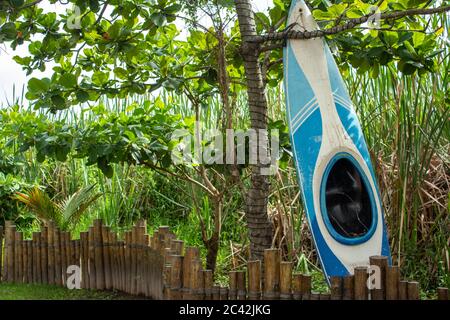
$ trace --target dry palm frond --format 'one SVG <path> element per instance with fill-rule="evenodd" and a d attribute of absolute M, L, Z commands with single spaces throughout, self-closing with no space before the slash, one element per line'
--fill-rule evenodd
<path fill-rule="evenodd" d="M 21 202 L 27 206 L 36 216 L 40 220 L 46 222 L 52 220 L 56 222 L 56 223 L 60 222 L 59 217 L 55 209 L 54 203 L 46 193 L 42 191 L 39 187 L 35 186 L 28 194 L 26 193 L 17 192 L 13 198 Z"/>

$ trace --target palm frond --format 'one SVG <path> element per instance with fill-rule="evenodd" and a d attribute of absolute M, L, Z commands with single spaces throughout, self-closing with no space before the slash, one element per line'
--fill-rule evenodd
<path fill-rule="evenodd" d="M 79 190 L 65 199 L 56 204 L 62 216 L 62 223 L 64 228 L 72 227 L 78 223 L 82 215 L 88 208 L 91 205 L 100 197 L 101 193 L 91 194 L 95 187 L 95 183 L 94 185 L 90 185 Z"/>
<path fill-rule="evenodd" d="M 58 223 L 59 221 L 59 215 L 55 206 L 53 202 L 48 195 L 37 186 L 36 186 L 27 193 L 17 192 L 12 198 L 24 204 L 28 209 L 34 213 L 39 220 L 46 222 L 52 220 Z"/>

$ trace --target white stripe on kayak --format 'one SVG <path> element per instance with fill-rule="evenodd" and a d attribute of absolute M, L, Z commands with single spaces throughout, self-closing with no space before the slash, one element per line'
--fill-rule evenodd
<path fill-rule="evenodd" d="M 315 95 L 314 97 L 302 107 L 299 110 L 295 116 L 291 119 L 291 123 L 293 123 L 297 121 L 298 117 L 302 115 L 311 105 L 311 104 L 315 103 L 316 99 Z"/>
<path fill-rule="evenodd" d="M 318 108 L 319 110 L 319 106 L 318 104 L 314 104 L 308 111 L 309 112 L 304 113 L 304 114 L 295 125 L 292 128 L 294 134 L 303 124 Z"/>
<path fill-rule="evenodd" d="M 304 117 L 308 115 L 312 109 L 314 109 L 319 106 L 316 100 L 315 103 L 311 105 L 307 108 L 303 109 L 301 114 L 299 118 L 295 121 L 291 122 L 291 127 L 293 128 L 298 127 L 298 123 L 301 122 L 303 122 L 304 118 Z"/>
<path fill-rule="evenodd" d="M 350 102 L 346 99 L 336 94 L 333 94 L 334 97 L 336 101 L 340 103 L 342 106 L 351 111 L 353 111 L 353 106 L 351 102 Z"/>

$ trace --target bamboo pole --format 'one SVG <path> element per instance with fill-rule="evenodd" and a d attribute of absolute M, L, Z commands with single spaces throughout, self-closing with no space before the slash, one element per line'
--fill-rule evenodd
<path fill-rule="evenodd" d="M 152 237 L 151 242 L 151 248 L 156 251 L 160 250 L 159 249 L 159 231 L 157 230 L 155 230 Z"/>
<path fill-rule="evenodd" d="M 292 287 L 291 289 L 292 281 L 292 263 L 290 262 L 281 262 L 280 267 L 280 299 L 285 300 L 291 300 L 292 298 Z"/>
<path fill-rule="evenodd" d="M 33 252 L 33 241 L 31 240 L 27 240 L 27 244 L 28 262 L 27 268 L 28 278 L 28 283 L 33 283 L 33 267 L 35 263 L 34 264 L 33 257 L 34 259 Z"/>
<path fill-rule="evenodd" d="M 106 226 L 101 226 L 101 230 L 103 242 L 103 259 L 104 263 L 105 283 L 105 288 L 106 290 L 110 290 L 113 288 L 112 283 L 112 275 L 111 270 L 112 272 L 111 263 L 111 251 L 110 253 L 111 248 L 110 235 L 109 228 Z"/>
<path fill-rule="evenodd" d="M 17 232 L 16 230 L 15 235 L 15 244 L 14 242 L 15 248 L 15 253 L 14 255 L 15 259 L 15 263 L 14 282 L 17 283 L 22 283 L 23 281 L 23 277 L 22 279 L 23 273 L 22 252 L 22 246 L 23 236 L 22 232 Z"/>
<path fill-rule="evenodd" d="M 75 241 L 74 239 L 74 245 L 75 251 L 74 249 L 75 259 L 75 265 L 77 265 L 80 269 L 81 267 L 81 241 L 80 239 L 76 239 Z"/>
<path fill-rule="evenodd" d="M 63 286 L 62 267 L 62 262 L 61 264 L 62 259 L 61 254 L 61 234 L 59 229 L 55 227 L 54 234 L 54 243 L 55 263 L 55 284 L 59 286 Z"/>
<path fill-rule="evenodd" d="M 302 300 L 307 300 L 311 299 L 312 282 L 312 278 L 311 275 L 302 274 L 301 277 L 301 292 Z"/>
<path fill-rule="evenodd" d="M 59 246 L 60 244 L 60 254 L 61 268 L 60 273 L 61 271 L 61 276 L 62 286 L 66 286 L 67 275 L 66 273 L 69 263 L 67 260 L 67 249 L 65 232 L 61 230 L 59 233 L 60 241 Z"/>
<path fill-rule="evenodd" d="M 199 269 L 197 272 L 197 276 L 196 295 L 197 296 L 196 299 L 199 300 L 204 300 L 205 298 L 205 282 L 203 269 L 201 260 L 198 260 L 199 268 Z"/>
<path fill-rule="evenodd" d="M 88 267 L 89 277 L 89 288 L 92 289 L 96 289 L 96 274 L 95 253 L 95 242 L 94 227 L 90 227 L 89 229 L 88 236 L 88 248 L 89 254 L 88 252 L 89 258 L 88 263 L 89 269 Z"/>
<path fill-rule="evenodd" d="M 407 285 L 408 287 L 408 282 L 403 280 L 399 282 L 398 291 L 398 299 L 401 300 L 407 300 L 408 298 L 408 290 Z"/>
<path fill-rule="evenodd" d="M 183 278 L 182 279 L 183 263 L 183 256 L 179 255 L 172 255 L 172 259 L 171 260 L 172 264 L 171 268 L 170 285 L 170 299 L 173 300 L 179 300 L 182 298 L 180 290 L 181 290 L 183 283 L 182 284 Z"/>
<path fill-rule="evenodd" d="M 51 285 L 55 285 L 56 281 L 55 272 L 55 249 L 54 242 L 55 224 L 52 220 L 48 225 L 48 232 L 47 236 L 48 246 L 48 283 Z"/>
<path fill-rule="evenodd" d="M 80 232 L 80 236 L 81 254 L 80 252 L 81 260 L 81 287 L 84 289 L 89 289 L 89 282 L 88 261 L 88 252 L 89 252 L 87 240 L 88 236 L 87 232 Z"/>
<path fill-rule="evenodd" d="M 449 300 L 448 289 L 449 288 L 439 287 L 437 289 L 437 296 L 438 300 Z"/>
<path fill-rule="evenodd" d="M 331 300 L 331 294 L 329 293 L 321 293 L 319 296 L 319 300 Z"/>
<path fill-rule="evenodd" d="M 6 242 L 5 246 L 6 252 L 6 260 L 7 269 L 6 274 L 7 282 L 11 282 L 10 283 L 14 282 L 14 278 L 15 270 L 14 272 L 15 262 L 15 248 L 14 244 L 15 240 L 16 227 L 13 225 L 8 221 L 8 225 L 6 228 Z"/>
<path fill-rule="evenodd" d="M 229 300 L 236 300 L 237 298 L 237 272 L 235 271 L 230 271 L 229 274 Z"/>
<path fill-rule="evenodd" d="M 248 282 L 249 280 L 248 289 L 249 289 L 248 296 L 249 300 L 257 300 L 261 299 L 261 262 L 258 260 L 254 261 L 250 261 L 247 263 L 248 275 Z"/>
<path fill-rule="evenodd" d="M 320 300 L 320 293 L 313 291 L 310 294 L 310 300 Z"/>
<path fill-rule="evenodd" d="M 126 286 L 125 283 L 126 279 L 125 276 L 125 265 L 126 267 L 125 258 L 125 242 L 121 240 L 122 241 L 118 241 L 118 248 L 119 256 L 120 272 L 119 270 L 120 276 L 120 283 L 119 287 L 121 291 L 125 291 Z"/>
<path fill-rule="evenodd" d="M 220 287 L 216 285 L 214 285 L 212 289 L 212 300 L 220 300 Z"/>
<path fill-rule="evenodd" d="M 41 265 L 42 279 L 42 283 L 46 284 L 50 283 L 48 281 L 48 229 L 45 225 L 41 230 Z"/>
<path fill-rule="evenodd" d="M 191 295 L 191 286 L 190 288 L 191 282 L 190 278 L 191 274 L 191 264 L 194 259 L 195 261 L 195 257 L 198 256 L 196 252 L 196 248 L 192 247 L 186 247 L 185 254 L 183 261 L 183 273 L 182 271 L 183 281 L 182 296 L 183 300 L 185 300 L 190 299 Z"/>
<path fill-rule="evenodd" d="M 166 248 L 166 254 L 164 259 L 163 274 L 163 293 L 164 297 L 169 298 L 170 296 L 171 284 L 170 286 L 171 281 L 172 257 L 170 253 L 170 248 Z"/>
<path fill-rule="evenodd" d="M 205 300 L 212 300 L 212 296 L 213 280 L 213 275 L 212 270 L 204 270 L 203 272 L 204 282 L 204 286 Z"/>
<path fill-rule="evenodd" d="M 153 278 L 153 271 L 151 267 L 153 265 L 152 260 L 152 255 L 154 251 L 153 250 L 150 245 L 151 243 L 151 238 L 147 231 L 145 237 L 145 251 L 147 252 L 147 256 L 145 264 L 146 264 L 146 269 L 147 279 L 145 285 L 148 297 L 152 297 L 152 292 L 153 286 L 152 288 Z M 178 289 L 175 295 L 179 294 L 180 287 L 182 286 L 181 281 L 182 264 L 182 260 L 180 261 L 174 261 L 180 259 L 173 257 L 172 261 L 172 265 L 170 281 L 172 282 L 172 272 L 174 279 L 174 286 Z M 177 300 L 181 299 L 178 295 Z M 175 284 L 175 281 L 179 282 Z M 175 276 L 175 271 L 177 273 Z"/>
<path fill-rule="evenodd" d="M 137 228 L 137 243 L 138 241 L 137 254 L 138 271 L 137 280 L 137 290 L 138 294 L 145 294 L 145 280 L 144 282 L 145 265 L 148 263 L 144 259 L 144 254 L 146 259 L 148 259 L 147 255 L 148 251 L 144 249 L 147 245 L 145 236 L 147 231 L 146 224 L 145 220 L 142 220 Z"/>
<path fill-rule="evenodd" d="M 33 232 L 32 237 L 32 246 L 33 266 L 33 271 L 32 282 L 35 283 L 39 283 L 39 280 L 38 273 L 39 275 L 38 268 L 39 261 L 38 256 L 39 258 L 38 251 L 38 241 L 39 235 L 37 232 Z"/>
<path fill-rule="evenodd" d="M 419 291 L 419 283 L 415 281 L 409 281 L 407 285 L 407 296 L 408 300 L 420 300 Z"/>
<path fill-rule="evenodd" d="M 68 276 L 67 271 L 69 267 L 69 266 L 73 264 L 72 259 L 72 254 L 71 237 L 70 233 L 66 231 L 62 233 L 63 237 L 64 237 L 65 257 L 66 264 L 64 269 L 62 271 L 66 280 L 66 284 L 65 284 L 67 287 L 67 280 Z"/>
<path fill-rule="evenodd" d="M 130 231 L 129 231 L 125 233 L 125 251 L 124 249 L 125 257 L 125 267 L 124 274 L 126 279 L 125 280 L 125 292 L 130 293 L 131 293 L 132 270 L 132 235 Z"/>
<path fill-rule="evenodd" d="M 41 241 L 41 232 L 37 232 L 36 243 L 36 249 L 37 247 L 36 254 L 37 258 L 36 262 L 37 266 L 37 283 L 43 284 L 42 269 L 42 256 L 41 252 L 42 248 Z"/>
<path fill-rule="evenodd" d="M 302 299 L 301 288 L 301 274 L 295 273 L 292 278 L 292 296 L 293 300 L 300 300 Z"/>
<path fill-rule="evenodd" d="M 172 254 L 178 255 L 182 255 L 183 253 L 184 246 L 184 242 L 181 240 L 172 240 L 171 242 L 171 246 Z"/>
<path fill-rule="evenodd" d="M 355 300 L 367 300 L 368 298 L 368 290 L 367 285 L 368 273 L 368 268 L 366 267 L 355 267 L 354 270 L 354 296 Z"/>
<path fill-rule="evenodd" d="M 246 280 L 246 272 L 244 271 L 239 271 L 237 274 L 237 296 L 238 300 L 245 300 L 247 299 Z"/>
<path fill-rule="evenodd" d="M 228 296 L 229 290 L 227 287 L 220 287 L 220 300 L 228 300 Z"/>
<path fill-rule="evenodd" d="M 23 272 L 22 279 L 23 283 L 29 283 L 28 272 L 28 255 L 27 240 L 23 240 L 22 243 L 22 268 Z"/>
<path fill-rule="evenodd" d="M 150 255 L 151 255 L 150 249 L 149 247 L 145 247 L 143 251 L 144 252 L 143 257 L 143 264 L 142 268 L 143 272 L 143 278 L 142 289 L 144 292 L 144 296 L 149 297 L 151 297 L 152 292 L 151 283 L 152 276 L 150 264 L 151 264 L 151 259 Z M 166 293 L 171 294 L 170 288 L 166 289 Z M 168 297 L 164 296 L 164 292 L 165 288 L 163 288 L 163 294 L 164 298 L 169 298 L 170 300 L 170 297 Z"/>
<path fill-rule="evenodd" d="M 94 226 L 95 256 L 96 288 L 98 290 L 105 290 L 105 277 L 104 268 L 103 253 L 102 228 L 102 219 L 94 219 Z"/>
<path fill-rule="evenodd" d="M 201 263 L 199 259 L 198 258 L 194 258 L 191 263 L 190 274 L 190 284 L 189 288 L 191 289 L 191 293 L 190 298 L 194 300 L 201 300 L 201 282 L 200 277 L 201 273 Z"/>
<path fill-rule="evenodd" d="M 118 277 L 117 274 L 118 267 L 117 266 L 117 249 L 116 245 L 117 239 L 115 233 L 113 232 L 109 229 L 108 236 L 109 247 L 110 259 L 110 265 L 111 279 L 110 277 L 111 284 L 111 288 L 114 290 L 118 289 L 117 282 Z"/>
<path fill-rule="evenodd" d="M 398 290 L 400 279 L 400 271 L 398 266 L 391 266 L 386 269 L 386 300 L 398 300 L 399 296 Z"/>
<path fill-rule="evenodd" d="M 280 281 L 280 265 L 281 253 L 279 249 L 265 249 L 264 252 L 264 299 L 271 300 L 276 300 L 280 297 L 279 293 Z"/>
<path fill-rule="evenodd" d="M 131 253 L 131 277 L 130 292 L 133 296 L 137 294 L 137 287 L 136 289 L 137 281 L 137 255 L 138 257 L 137 250 L 137 231 L 136 227 L 133 227 L 131 231 L 131 243 L 130 247 Z"/>
<path fill-rule="evenodd" d="M 341 277 L 334 276 L 330 277 L 330 281 L 331 297 L 330 295 L 331 300 L 341 300 L 343 295 L 343 278 Z"/>
<path fill-rule="evenodd" d="M 348 275 L 343 278 L 343 300 L 354 300 L 354 276 L 352 275 Z"/>
<path fill-rule="evenodd" d="M 380 288 L 371 288 L 370 291 L 371 300 L 385 300 L 386 296 L 386 270 L 388 267 L 388 258 L 384 256 L 373 256 L 369 258 L 371 266 L 375 266 L 379 268 L 380 275 L 380 280 L 379 282 Z M 375 282 L 377 282 L 376 279 Z"/>
<path fill-rule="evenodd" d="M 30 240 L 26 240 L 25 242 L 27 258 L 26 263 L 26 277 L 27 283 L 33 283 L 33 256 L 32 241 Z"/>

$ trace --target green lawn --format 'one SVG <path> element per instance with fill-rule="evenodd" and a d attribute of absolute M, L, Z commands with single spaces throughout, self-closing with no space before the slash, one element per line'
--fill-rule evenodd
<path fill-rule="evenodd" d="M 102 292 L 90 290 L 69 290 L 63 287 L 50 286 L 46 285 L 28 284 L 10 284 L 0 283 L 0 300 L 116 300 L 135 299 L 137 298 L 114 292 Z"/>

